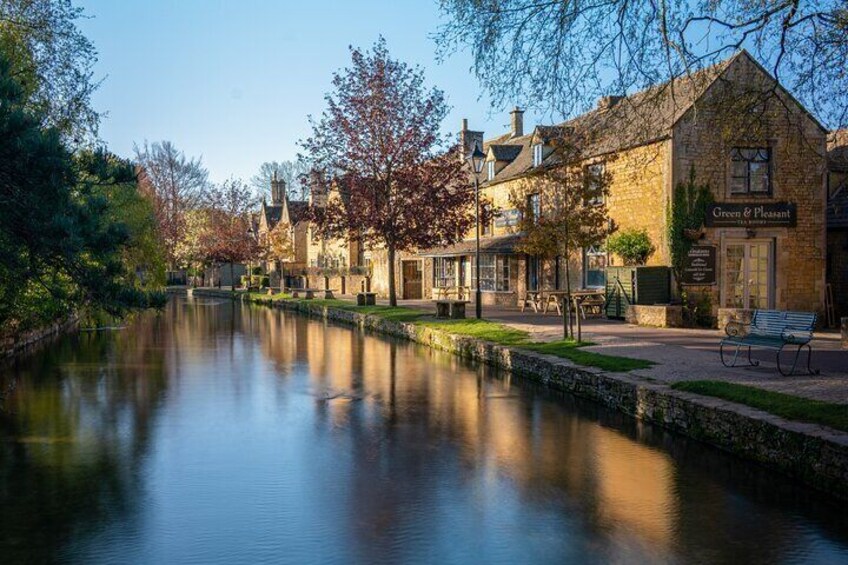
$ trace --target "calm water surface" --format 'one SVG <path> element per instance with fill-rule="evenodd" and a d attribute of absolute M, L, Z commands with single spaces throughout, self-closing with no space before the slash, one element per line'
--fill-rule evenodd
<path fill-rule="evenodd" d="M 0 562 L 159 563 L 427 563 L 848 562 L 848 512 L 845 505 L 814 494 L 783 478 L 700 445 L 570 397 L 552 394 L 497 372 L 427 349 L 267 309 L 208 300 L 173 300 L 162 315 L 146 314 L 124 331 L 70 336 L 0 371 L 0 389 L 6 395 L 0 415 Z"/>

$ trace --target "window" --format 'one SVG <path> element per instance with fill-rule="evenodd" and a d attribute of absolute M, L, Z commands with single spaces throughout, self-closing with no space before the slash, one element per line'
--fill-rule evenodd
<path fill-rule="evenodd" d="M 533 166 L 536 167 L 540 166 L 542 163 L 544 155 L 543 152 L 543 144 L 539 143 L 533 145 Z"/>
<path fill-rule="evenodd" d="M 509 291 L 509 255 L 480 254 L 480 287 L 482 291 Z M 472 258 L 472 285 L 476 284 L 474 265 Z"/>
<path fill-rule="evenodd" d="M 487 164 L 487 177 L 489 181 L 493 180 L 495 177 L 495 161 L 488 161 Z"/>
<path fill-rule="evenodd" d="M 601 249 L 595 246 L 584 249 L 584 285 L 588 288 L 599 288 L 605 286 L 605 269 L 607 260 L 606 253 Z"/>
<path fill-rule="evenodd" d="M 730 194 L 759 194 L 766 195 L 771 193 L 770 165 L 771 157 L 770 149 L 761 147 L 757 148 L 748 148 L 736 147 L 731 150 L 731 169 Z"/>
<path fill-rule="evenodd" d="M 456 285 L 456 262 L 454 258 L 447 258 L 442 257 L 434 259 L 434 286 L 439 288 L 452 287 Z"/>
<path fill-rule="evenodd" d="M 603 193 L 603 178 L 605 170 L 603 163 L 597 163 L 586 167 L 585 172 L 585 177 L 587 185 L 587 192 L 589 195 L 588 204 L 593 205 L 598 205 L 603 204 L 604 200 Z"/>
<path fill-rule="evenodd" d="M 528 221 L 535 222 L 540 216 L 540 195 L 537 193 L 533 194 L 527 195 L 526 200 L 526 212 L 528 215 Z"/>
<path fill-rule="evenodd" d="M 724 298 L 723 302 L 726 307 L 751 309 L 756 308 L 763 309 L 772 307 L 773 285 L 772 279 L 773 261 L 773 244 L 769 241 L 732 241 L 727 244 L 724 260 Z"/>

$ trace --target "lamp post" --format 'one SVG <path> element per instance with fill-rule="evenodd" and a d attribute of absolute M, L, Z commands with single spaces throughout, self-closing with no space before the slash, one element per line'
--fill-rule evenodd
<path fill-rule="evenodd" d="M 476 142 L 474 148 L 468 156 L 467 159 L 474 175 L 475 199 L 475 213 L 476 235 L 475 260 L 475 310 L 477 319 L 482 318 L 482 301 L 480 283 L 480 214 L 479 191 L 479 183 L 478 176 L 482 171 L 485 155 Z"/>

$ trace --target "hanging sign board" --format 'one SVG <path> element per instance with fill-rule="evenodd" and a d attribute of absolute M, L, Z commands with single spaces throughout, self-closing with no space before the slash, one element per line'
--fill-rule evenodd
<path fill-rule="evenodd" d="M 518 225 L 520 218 L 520 211 L 517 209 L 509 209 L 503 210 L 495 217 L 495 227 L 509 227 Z"/>
<path fill-rule="evenodd" d="M 711 245 L 694 245 L 690 249 L 685 258 L 681 284 L 688 285 L 713 285 L 717 283 L 716 272 L 716 258 L 717 256 L 716 247 Z"/>
<path fill-rule="evenodd" d="M 795 227 L 797 223 L 797 207 L 795 203 L 779 202 L 775 203 L 716 203 L 708 205 L 704 224 L 708 227 Z"/>

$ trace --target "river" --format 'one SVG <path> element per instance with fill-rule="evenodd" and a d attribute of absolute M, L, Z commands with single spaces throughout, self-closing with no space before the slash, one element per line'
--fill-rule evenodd
<path fill-rule="evenodd" d="M 123 330 L 68 335 L 0 369 L 0 563 L 547 563 L 674 562 L 745 563 L 848 562 L 848 515 L 845 504 L 810 491 L 791 480 L 698 443 L 581 400 L 545 390 L 504 373 L 416 345 L 266 308 L 209 299 L 173 299 L 162 313 L 145 313 Z"/>

